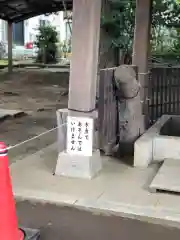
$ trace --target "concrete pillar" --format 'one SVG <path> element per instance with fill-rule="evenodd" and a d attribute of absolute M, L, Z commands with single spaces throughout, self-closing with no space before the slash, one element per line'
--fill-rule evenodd
<path fill-rule="evenodd" d="M 69 117 L 70 116 L 92 118 L 95 122 L 96 114 L 95 108 L 96 96 L 97 73 L 98 63 L 99 43 L 100 27 L 101 5 L 101 0 L 73 0 L 73 23 L 72 32 L 73 30 L 72 39 L 72 54 L 70 72 L 70 74 L 68 112 Z M 56 167 L 55 174 L 65 176 L 85 178 L 92 178 L 101 168 L 100 156 L 98 150 L 94 150 L 92 156 L 81 156 L 69 154 L 65 151 L 59 154 L 58 162 Z"/>
<path fill-rule="evenodd" d="M 12 73 L 13 65 L 12 49 L 13 48 L 12 35 L 12 22 L 8 22 L 8 72 L 11 73 Z"/>
<path fill-rule="evenodd" d="M 135 30 L 134 34 L 134 38 L 133 55 L 132 63 L 138 67 L 139 79 L 140 83 L 142 87 L 141 94 L 141 98 L 143 106 L 143 112 L 145 115 L 148 114 L 148 74 L 148 59 L 150 44 L 150 34 L 151 18 L 151 14 L 152 0 L 136 0 Z"/>

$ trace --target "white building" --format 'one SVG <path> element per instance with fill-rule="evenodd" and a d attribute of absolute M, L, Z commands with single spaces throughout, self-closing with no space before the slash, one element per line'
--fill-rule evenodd
<path fill-rule="evenodd" d="M 57 32 L 58 32 L 59 40 L 62 42 L 68 40 L 71 36 L 71 32 L 69 28 L 69 24 L 67 20 L 64 17 L 64 12 L 58 12 L 57 14 L 47 15 L 49 16 L 43 15 L 37 16 L 20 23 L 14 25 L 13 28 L 13 39 L 15 44 L 19 45 L 23 45 L 28 42 L 34 41 L 36 37 L 38 27 L 40 24 L 44 24 L 49 23 L 56 28 Z M 4 20 L 0 20 L 0 41 L 8 42 L 7 41 L 7 24 Z"/>

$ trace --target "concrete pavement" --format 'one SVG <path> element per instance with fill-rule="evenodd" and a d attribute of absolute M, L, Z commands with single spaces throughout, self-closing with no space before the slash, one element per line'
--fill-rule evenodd
<path fill-rule="evenodd" d="M 144 218 L 157 219 L 161 221 L 168 221 L 169 224 L 179 226 L 180 220 L 180 206 L 179 201 L 180 197 L 176 195 L 169 195 L 157 193 L 150 193 L 148 187 L 158 169 L 159 165 L 153 165 L 147 169 L 139 169 L 133 168 L 115 159 L 103 157 L 103 170 L 95 179 L 91 180 L 72 179 L 68 178 L 53 176 L 53 172 L 57 161 L 57 148 L 55 143 L 38 152 L 25 158 L 13 159 L 10 167 L 12 176 L 14 193 L 17 199 L 45 202 L 63 206 L 69 206 L 81 209 L 89 210 L 96 213 L 111 214 L 119 216 L 126 216 L 134 218 Z"/>

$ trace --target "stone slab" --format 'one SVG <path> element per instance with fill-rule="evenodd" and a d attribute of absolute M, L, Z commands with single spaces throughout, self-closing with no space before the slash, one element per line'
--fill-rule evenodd
<path fill-rule="evenodd" d="M 35 229 L 25 228 L 21 227 L 20 229 L 24 232 L 25 232 L 25 239 L 23 240 L 39 240 L 40 238 L 40 231 Z"/>
<path fill-rule="evenodd" d="M 24 68 L 28 69 L 40 69 L 40 67 L 36 66 L 28 66 Z"/>
<path fill-rule="evenodd" d="M 2 120 L 8 117 L 16 117 L 22 115 L 23 115 L 26 113 L 20 110 L 16 110 L 2 109 L 0 107 L 0 120 Z"/>
<path fill-rule="evenodd" d="M 150 185 L 150 188 L 151 192 L 161 191 L 174 192 L 180 193 L 180 161 L 175 159 L 166 159 L 160 168 Z"/>

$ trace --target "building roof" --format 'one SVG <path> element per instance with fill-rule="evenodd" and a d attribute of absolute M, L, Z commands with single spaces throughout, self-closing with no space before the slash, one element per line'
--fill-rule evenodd
<path fill-rule="evenodd" d="M 22 0 L 0 0 L 0 18 L 5 20 L 8 21 L 15 22 L 19 22 L 26 19 L 43 14 L 46 14 L 64 10 L 64 6 L 63 1 L 65 4 L 65 6 L 67 10 L 71 10 L 72 8 L 72 0 Z"/>

